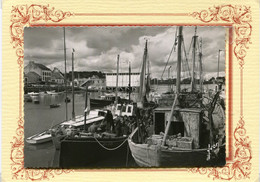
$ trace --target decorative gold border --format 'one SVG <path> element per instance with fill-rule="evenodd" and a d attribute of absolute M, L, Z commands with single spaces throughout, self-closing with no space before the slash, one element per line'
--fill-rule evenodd
<path fill-rule="evenodd" d="M 176 16 L 191 16 L 199 20 L 207 25 L 214 22 L 223 23 L 231 23 L 235 31 L 235 44 L 233 52 L 237 59 L 240 69 L 240 119 L 234 131 L 235 147 L 236 148 L 233 162 L 228 163 L 222 168 L 199 168 L 187 169 L 194 173 L 198 172 L 214 179 L 225 179 L 225 180 L 249 178 L 251 171 L 251 160 L 252 158 L 250 141 L 248 136 L 246 135 L 245 122 L 243 118 L 243 66 L 245 63 L 246 51 L 249 47 L 252 28 L 251 23 L 251 14 L 250 7 L 242 6 L 222 5 L 212 7 L 207 10 L 203 10 L 199 12 L 195 12 L 188 14 L 184 13 Z M 92 16 L 90 15 L 80 13 L 76 14 L 69 12 L 64 12 L 61 10 L 55 10 L 55 8 L 48 5 L 39 5 L 33 4 L 31 5 L 18 5 L 12 7 L 11 16 L 10 35 L 11 33 L 11 43 L 16 51 L 17 61 L 19 68 L 19 115 L 18 126 L 16 130 L 16 134 L 11 143 L 11 153 L 10 157 L 11 161 L 11 170 L 13 179 L 21 179 L 40 180 L 53 178 L 53 176 L 71 172 L 74 170 L 40 169 L 24 169 L 24 123 L 22 110 L 23 104 L 23 60 L 24 56 L 23 47 L 24 43 L 23 34 L 24 36 L 23 28 L 39 22 L 48 22 L 57 23 L 71 16 Z M 163 16 L 163 14 L 159 14 L 158 16 Z M 127 16 L 131 16 L 131 14 L 127 14 Z M 99 16 L 96 13 L 95 16 Z M 120 16 L 118 14 L 114 16 Z M 144 16 L 148 16 L 145 13 Z"/>

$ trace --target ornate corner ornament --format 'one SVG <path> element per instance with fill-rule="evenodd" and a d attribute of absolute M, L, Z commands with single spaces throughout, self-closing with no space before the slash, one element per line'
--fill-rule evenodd
<path fill-rule="evenodd" d="M 240 119 L 238 122 L 236 127 L 233 132 L 234 138 L 234 145 L 235 149 L 234 156 L 234 161 L 227 163 L 223 168 L 195 168 L 188 170 L 194 173 L 198 173 L 206 175 L 214 179 L 231 180 L 231 179 L 240 180 L 250 178 L 251 170 L 251 158 L 252 160 L 251 142 L 248 137 L 246 131 L 245 126 L 245 122 L 243 118 L 243 67 L 245 63 L 246 51 L 249 47 L 252 30 L 251 22 L 252 20 L 251 14 L 250 7 L 244 6 L 222 5 L 218 5 L 220 6 L 215 6 L 207 10 L 203 10 L 199 12 L 194 12 L 189 15 L 205 23 L 222 22 L 227 23 L 231 23 L 234 30 L 234 41 L 232 42 L 234 45 L 233 52 L 237 59 L 238 63 L 240 67 Z"/>
<path fill-rule="evenodd" d="M 24 122 L 22 109 L 23 105 L 22 98 L 23 100 L 23 73 L 24 43 L 24 27 L 31 26 L 32 23 L 41 22 L 39 21 L 48 22 L 59 22 L 73 15 L 73 13 L 69 12 L 65 12 L 61 10 L 57 10 L 53 7 L 49 7 L 49 5 L 39 5 L 33 4 L 29 6 L 27 5 L 18 5 L 12 7 L 10 20 L 11 22 L 10 29 L 11 39 L 11 43 L 14 49 L 16 49 L 17 62 L 19 67 L 19 113 L 18 126 L 16 130 L 16 136 L 14 136 L 11 145 L 11 153 L 10 157 L 11 161 L 11 171 L 13 179 L 20 179 L 25 180 L 29 179 L 33 181 L 36 180 L 41 180 L 53 178 L 56 175 L 58 175 L 71 172 L 73 170 L 53 169 L 25 169 L 24 166 Z"/>

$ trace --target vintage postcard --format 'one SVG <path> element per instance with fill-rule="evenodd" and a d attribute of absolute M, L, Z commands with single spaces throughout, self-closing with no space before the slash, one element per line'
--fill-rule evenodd
<path fill-rule="evenodd" d="M 134 180 L 156 181 L 160 180 L 171 181 L 200 181 L 225 180 L 258 181 L 259 161 L 258 155 L 259 121 L 259 31 L 258 2 L 252 1 L 242 4 L 234 2 L 214 4 L 205 2 L 184 2 L 130 1 L 122 2 L 115 0 L 110 2 L 98 1 L 76 1 L 64 3 L 58 0 L 54 2 L 41 1 L 33 2 L 3 1 L 3 95 L 2 130 L 3 134 L 2 145 L 2 181 L 9 181 L 89 181 L 130 181 Z"/>
<path fill-rule="evenodd" d="M 227 29 L 222 26 L 159 26 L 141 26 L 108 27 L 100 26 L 86 27 L 25 27 L 24 32 L 24 133 L 25 140 L 24 151 L 24 167 L 29 168 L 46 168 L 131 167 L 183 167 L 224 166 L 226 162 L 225 101 L 225 67 L 226 37 Z"/>

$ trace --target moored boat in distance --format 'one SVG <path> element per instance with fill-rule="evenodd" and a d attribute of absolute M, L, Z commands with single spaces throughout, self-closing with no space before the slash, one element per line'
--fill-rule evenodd
<path fill-rule="evenodd" d="M 64 101 L 66 103 L 70 103 L 71 101 L 72 100 L 68 97 L 66 97 Z"/>
<path fill-rule="evenodd" d="M 111 93 L 110 94 L 106 94 L 102 95 L 97 98 L 91 98 L 90 101 L 90 106 L 93 107 L 104 107 L 114 103 L 116 99 L 115 95 Z"/>
<path fill-rule="evenodd" d="M 50 108 L 57 108 L 61 106 L 61 104 L 50 104 Z"/>
<path fill-rule="evenodd" d="M 40 100 L 39 99 L 39 93 L 35 92 L 29 92 L 28 95 L 30 95 L 31 98 L 33 103 L 38 104 L 39 104 Z"/>
<path fill-rule="evenodd" d="M 32 99 L 30 95 L 29 94 L 25 94 L 24 97 L 24 101 L 27 102 L 32 102 Z"/>

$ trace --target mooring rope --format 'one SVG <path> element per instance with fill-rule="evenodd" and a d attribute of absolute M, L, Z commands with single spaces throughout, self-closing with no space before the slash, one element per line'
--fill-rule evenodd
<path fill-rule="evenodd" d="M 107 150 L 111 151 L 116 150 L 122 146 L 127 140 L 127 138 L 118 146 L 114 148 L 108 148 L 103 145 L 102 144 L 99 140 L 98 142 L 98 139 L 94 137 L 93 137 L 101 147 Z"/>

